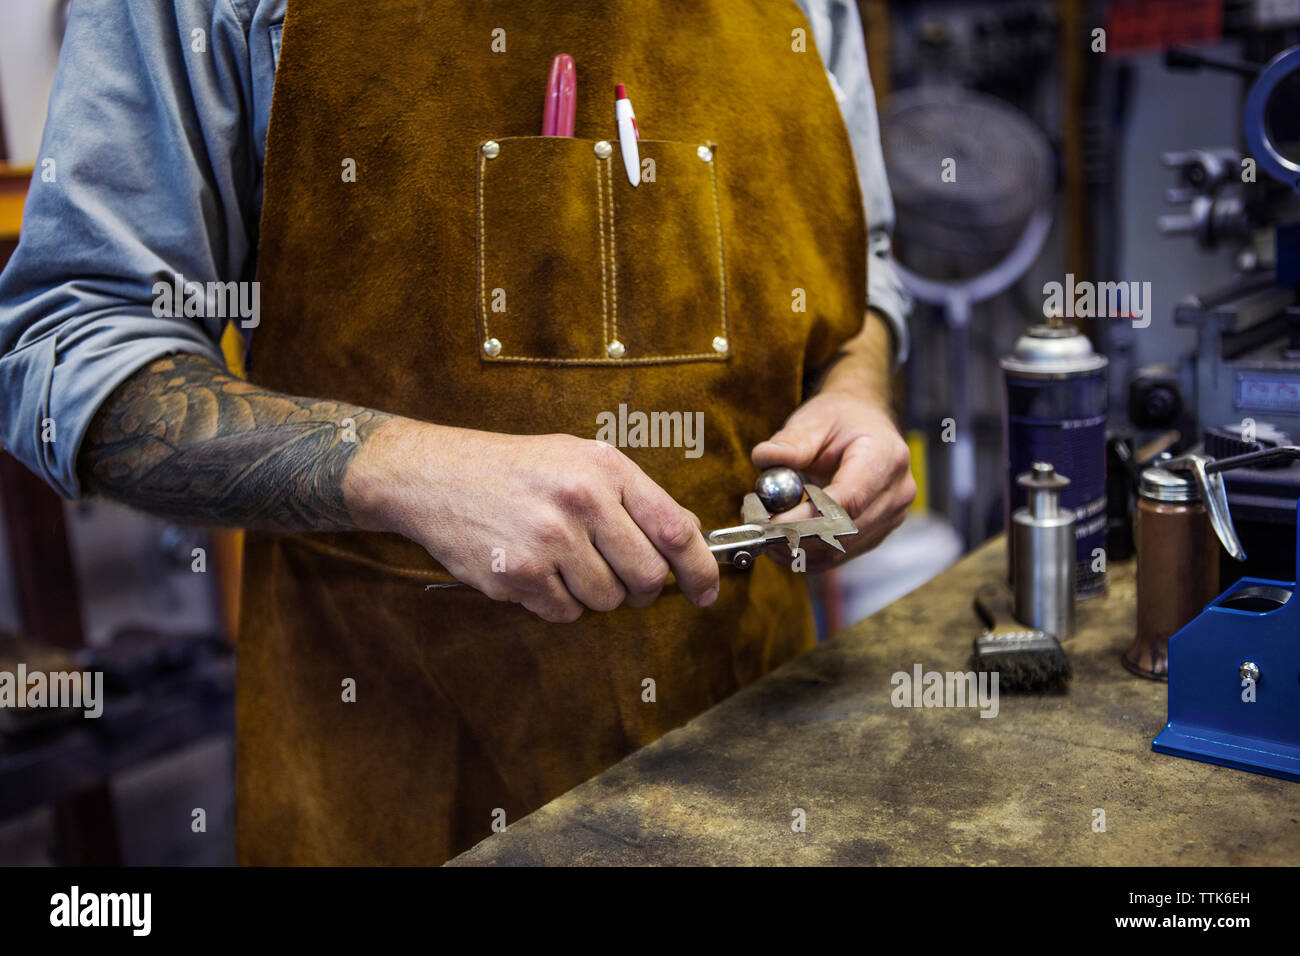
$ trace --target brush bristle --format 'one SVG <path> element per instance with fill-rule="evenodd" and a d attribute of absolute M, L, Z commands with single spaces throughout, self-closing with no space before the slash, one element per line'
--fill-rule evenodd
<path fill-rule="evenodd" d="M 1041 631 L 1024 631 L 1019 632 L 986 633 L 976 638 L 971 663 L 972 669 L 978 672 L 999 672 L 999 690 L 1032 693 L 1060 692 L 1073 675 L 1069 660 L 1059 642 L 1053 637 Z"/>

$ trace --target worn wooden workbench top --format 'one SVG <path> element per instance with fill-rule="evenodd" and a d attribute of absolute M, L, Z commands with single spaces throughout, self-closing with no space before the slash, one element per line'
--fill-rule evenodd
<path fill-rule="evenodd" d="M 970 603 L 978 584 L 1000 580 L 1005 554 L 998 538 L 927 584 L 456 858 L 451 865 L 498 864 L 1298 864 L 1300 855 L 1300 784 L 1155 753 L 1149 741 L 1165 725 L 1166 686 L 1131 676 L 1118 661 L 1133 632 L 1134 584 L 1132 563 L 1111 567 L 1109 594 L 1080 604 L 1078 634 L 1065 643 L 1076 673 L 1067 695 L 1043 697 L 1001 695 L 998 716 L 981 719 L 978 708 L 896 708 L 890 701 L 896 671 L 965 671 L 973 637 L 981 628 Z M 806 831 L 792 830 L 797 810 L 805 811 Z M 1094 829 L 1104 810 L 1104 832 Z"/>

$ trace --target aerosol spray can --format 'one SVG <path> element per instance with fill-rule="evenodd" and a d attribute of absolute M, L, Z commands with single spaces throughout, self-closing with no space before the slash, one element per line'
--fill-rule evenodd
<path fill-rule="evenodd" d="M 1026 490 L 1018 485 L 1015 477 L 1030 470 L 1034 462 L 1049 462 L 1058 473 L 1070 475 L 1070 483 L 1062 492 L 1061 505 L 1075 515 L 1075 591 L 1082 598 L 1105 590 L 1105 575 L 1095 557 L 1106 547 L 1106 464 L 1105 431 L 1107 407 L 1106 357 L 1096 354 L 1086 336 L 1058 320 L 1032 327 L 1018 340 L 1012 353 L 1000 360 L 1004 375 L 1004 495 L 1006 528 L 1012 530 L 1012 514 L 1026 503 Z M 1008 580 L 1012 580 L 1015 564 L 1015 535 L 1008 539 Z"/>

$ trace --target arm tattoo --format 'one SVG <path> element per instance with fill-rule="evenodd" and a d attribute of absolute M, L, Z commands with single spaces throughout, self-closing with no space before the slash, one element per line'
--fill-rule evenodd
<path fill-rule="evenodd" d="M 353 530 L 356 526 L 344 503 L 342 484 L 349 462 L 366 436 L 391 416 L 359 406 L 279 394 L 234 377 L 208 358 L 177 354 L 157 360 L 127 379 L 99 409 L 83 442 L 78 462 L 84 487 L 143 510 L 175 519 L 276 530 Z"/>

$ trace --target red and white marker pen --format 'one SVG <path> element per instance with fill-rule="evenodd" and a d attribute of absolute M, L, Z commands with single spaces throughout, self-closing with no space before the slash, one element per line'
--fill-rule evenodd
<path fill-rule="evenodd" d="M 627 97 L 624 84 L 620 83 L 616 85 L 616 120 L 621 150 L 628 179 L 633 187 L 638 186 L 641 180 L 638 143 L 639 133 L 631 102 Z"/>

